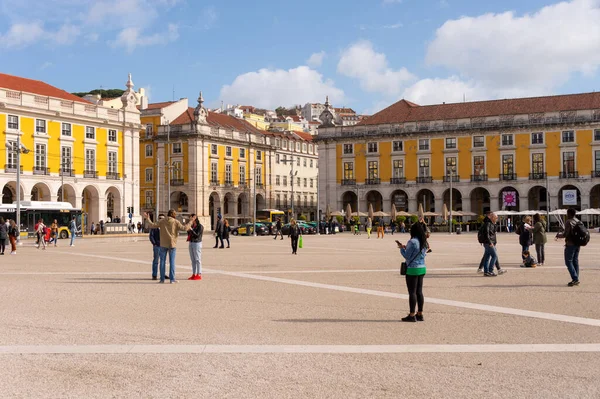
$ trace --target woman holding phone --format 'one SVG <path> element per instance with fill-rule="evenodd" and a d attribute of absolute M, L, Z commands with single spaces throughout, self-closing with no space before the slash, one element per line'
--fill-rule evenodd
<path fill-rule="evenodd" d="M 409 298 L 409 315 L 401 319 L 404 322 L 409 322 L 424 321 L 423 314 L 424 297 L 423 292 L 423 280 L 426 273 L 425 258 L 427 250 L 426 241 L 426 234 L 420 223 L 414 223 L 410 230 L 411 237 L 406 246 L 396 240 L 399 249 L 407 264 L 406 275 L 406 281 Z"/>

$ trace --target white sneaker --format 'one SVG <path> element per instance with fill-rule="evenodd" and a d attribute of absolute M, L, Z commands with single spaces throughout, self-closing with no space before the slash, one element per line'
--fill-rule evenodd
<path fill-rule="evenodd" d="M 16 251 L 13 251 L 9 254 L 12 255 L 16 255 Z"/>
<path fill-rule="evenodd" d="M 71 247 L 74 247 L 74 244 L 70 244 Z"/>

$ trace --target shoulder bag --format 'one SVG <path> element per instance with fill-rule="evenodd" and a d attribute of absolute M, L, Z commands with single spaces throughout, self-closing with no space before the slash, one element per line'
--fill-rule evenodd
<path fill-rule="evenodd" d="M 407 263 L 408 262 L 403 262 L 401 263 L 400 274 L 404 276 L 405 275 L 407 274 L 408 263 L 412 263 L 421 252 L 421 250 L 419 250 L 415 256 Z"/>

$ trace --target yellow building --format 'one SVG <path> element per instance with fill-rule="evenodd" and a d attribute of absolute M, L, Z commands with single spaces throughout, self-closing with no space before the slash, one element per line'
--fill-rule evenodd
<path fill-rule="evenodd" d="M 244 113 L 244 119 L 253 126 L 258 129 L 263 130 L 268 130 L 270 126 L 270 122 L 266 120 L 265 116 L 257 114 L 251 113 Z"/>
<path fill-rule="evenodd" d="M 361 212 L 367 212 L 370 203 L 375 210 L 390 212 L 393 203 L 398 210 L 417 212 L 420 203 L 426 211 L 442 213 L 444 204 L 450 207 L 450 184 L 452 180 L 452 209 L 480 214 L 488 210 L 539 210 L 572 207 L 579 209 L 591 207 L 600 209 L 600 92 L 570 95 L 422 106 L 402 100 L 354 126 L 337 126 L 329 103 L 320 118 L 324 122 L 319 128 L 317 140 L 320 144 L 320 163 L 323 167 L 320 177 L 321 208 L 330 205 L 331 209 L 343 210 L 349 203 L 354 211 L 359 207 Z"/>
<path fill-rule="evenodd" d="M 65 201 L 84 211 L 88 224 L 102 220 L 106 221 L 119 217 L 125 222 L 126 207 L 134 207 L 134 219 L 139 218 L 139 190 L 135 186 L 138 179 L 139 168 L 137 164 L 140 121 L 140 112 L 135 108 L 136 97 L 130 75 L 127 85 L 127 90 L 121 99 L 121 108 L 117 109 L 98 106 L 43 82 L 0 73 L 0 128 L 4 136 L 0 143 L 0 152 L 6 159 L 0 166 L 0 182 L 3 203 L 13 203 L 17 198 L 16 176 L 17 168 L 16 153 L 8 150 L 20 136 L 20 142 L 31 152 L 21 155 L 21 199 L 25 201 Z"/>
<path fill-rule="evenodd" d="M 188 100 L 150 104 L 142 111 L 141 122 L 146 127 L 140 138 L 140 195 L 142 199 L 142 209 L 150 213 L 165 213 L 169 209 L 176 209 L 184 220 L 192 213 L 196 213 L 205 226 L 212 228 L 217 215 L 222 214 L 233 225 L 252 220 L 255 197 L 257 210 L 290 206 L 292 199 L 292 184 L 283 186 L 281 175 L 290 173 L 290 165 L 282 163 L 282 159 L 293 157 L 298 164 L 294 192 L 295 209 L 310 216 L 316 208 L 317 151 L 309 135 L 291 132 L 270 132 L 256 128 L 247 120 L 220 113 L 209 112 L 203 105 L 201 95 L 195 108 L 188 107 Z"/>

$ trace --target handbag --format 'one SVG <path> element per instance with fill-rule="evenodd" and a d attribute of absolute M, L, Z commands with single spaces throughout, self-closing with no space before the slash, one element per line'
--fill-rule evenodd
<path fill-rule="evenodd" d="M 302 238 L 303 236 L 301 235 L 298 240 L 298 246 L 299 248 L 303 248 L 303 238 Z"/>
<path fill-rule="evenodd" d="M 403 275 L 403 276 L 407 274 L 408 263 L 407 262 L 403 262 L 401 263 L 400 274 Z M 409 263 L 412 263 L 416 258 L 421 251 L 419 251 L 411 260 Z"/>

